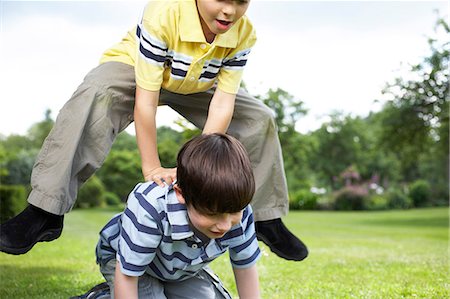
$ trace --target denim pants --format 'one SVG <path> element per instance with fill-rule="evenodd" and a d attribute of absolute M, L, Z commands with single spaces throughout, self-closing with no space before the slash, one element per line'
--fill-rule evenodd
<path fill-rule="evenodd" d="M 107 62 L 98 66 L 88 73 L 83 82 L 60 111 L 53 128 L 45 140 L 32 171 L 31 180 L 32 190 L 28 198 L 28 202 L 51 213 L 61 215 L 70 211 L 74 204 L 80 187 L 103 163 L 117 135 L 133 121 L 133 112 L 136 86 L 133 66 L 117 62 Z M 234 114 L 227 133 L 235 137 L 243 143 L 250 157 L 255 176 L 256 190 L 252 203 L 256 221 L 271 220 L 286 215 L 288 210 L 288 195 L 281 150 L 276 125 L 272 111 L 260 101 L 240 89 L 236 97 Z M 183 95 L 161 89 L 159 105 L 167 105 L 202 130 L 206 121 L 209 104 L 214 92 L 214 88 L 205 92 Z"/>
<path fill-rule="evenodd" d="M 231 296 L 225 288 L 220 280 L 208 266 L 198 273 L 194 277 L 181 281 L 168 282 L 162 281 L 147 274 L 140 276 L 138 282 L 138 298 L 153 299 L 186 299 L 190 298 L 195 299 L 201 298 L 214 299 L 231 299 Z M 100 264 L 100 269 L 110 288 L 110 295 L 98 299 L 114 298 L 114 276 L 116 265 L 116 259 L 111 259 L 105 265 Z"/>

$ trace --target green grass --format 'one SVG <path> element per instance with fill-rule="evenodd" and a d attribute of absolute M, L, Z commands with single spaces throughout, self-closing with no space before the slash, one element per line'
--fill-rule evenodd
<path fill-rule="evenodd" d="M 304 262 L 289 262 L 276 257 L 260 242 L 264 254 L 258 264 L 263 298 L 394 298 L 450 298 L 450 286 L 448 234 L 449 217 L 448 208 L 432 208 L 403 211 L 371 212 L 291 212 L 284 220 L 287 226 L 307 243 L 311 254 Z M 21 256 L 13 256 L 0 253 L 0 298 L 64 298 L 83 293 L 93 285 L 102 281 L 95 260 L 94 250 L 99 230 L 116 211 L 106 210 L 76 210 L 66 216 L 63 236 L 51 243 L 40 243 L 28 254 Z M 212 267 L 222 279 L 229 290 L 236 296 L 233 278 L 227 257 L 223 256 L 212 263 Z"/>

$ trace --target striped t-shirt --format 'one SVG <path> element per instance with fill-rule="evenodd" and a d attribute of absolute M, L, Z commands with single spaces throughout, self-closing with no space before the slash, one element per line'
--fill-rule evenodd
<path fill-rule="evenodd" d="M 126 208 L 124 212 L 113 217 L 101 231 L 96 253 L 98 263 L 105 263 L 114 258 L 119 260 L 122 273 L 131 276 L 140 276 L 146 273 L 161 280 L 168 281 L 183 280 L 193 276 L 202 268 L 228 250 L 231 264 L 235 268 L 245 268 L 255 264 L 261 255 L 256 238 L 252 210 L 249 205 L 244 209 L 241 222 L 234 226 L 221 239 L 214 239 L 204 242 L 196 236 L 190 226 L 186 206 L 179 203 L 172 185 L 163 188 L 152 182 L 138 184 L 129 196 Z"/>
<path fill-rule="evenodd" d="M 203 33 L 195 0 L 153 0 L 148 3 L 137 26 L 130 30 L 121 42 L 106 51 L 101 59 L 101 63 L 111 61 L 122 62 L 135 66 L 136 84 L 145 90 L 158 91 L 161 87 L 171 92 L 182 94 L 190 94 L 205 91 L 211 88 L 216 81 L 219 89 L 228 93 L 236 94 L 239 88 L 244 67 L 251 49 L 256 41 L 256 35 L 252 24 L 244 14 L 227 32 L 217 35 L 211 44 L 207 42 Z"/>

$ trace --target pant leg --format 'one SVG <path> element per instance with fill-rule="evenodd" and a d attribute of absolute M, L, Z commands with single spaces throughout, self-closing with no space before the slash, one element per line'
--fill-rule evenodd
<path fill-rule="evenodd" d="M 134 97 L 135 91 L 134 68 L 126 64 L 115 62 L 109 62 L 100 65 L 90 72 L 69 100 L 60 111 L 53 128 L 45 140 L 32 171 L 31 180 L 32 190 L 28 198 L 28 202 L 49 212 L 60 215 L 69 212 L 76 200 L 78 189 L 102 164 L 118 133 L 127 127 L 133 120 Z"/>
<path fill-rule="evenodd" d="M 261 221 L 279 218 L 287 214 L 288 210 L 288 197 L 287 184 L 284 169 L 281 147 L 278 136 L 277 128 L 273 113 L 270 109 L 259 100 L 251 96 L 241 88 L 237 94 L 233 117 L 227 133 L 235 137 L 242 142 L 248 152 L 254 171 L 256 186 L 256 191 L 252 203 L 255 220 Z M 202 129 L 206 121 L 208 106 L 214 92 L 212 89 L 206 92 L 188 95 L 179 95 L 162 90 L 160 103 L 168 105 L 196 126 Z"/>
<path fill-rule="evenodd" d="M 236 97 L 235 111 L 228 132 L 242 142 L 246 148 L 252 162 L 255 175 L 256 186 L 257 186 L 254 198 L 252 202 L 252 206 L 254 210 L 254 216 L 256 221 L 261 221 L 279 218 L 287 214 L 289 206 L 288 192 L 281 146 L 278 135 L 278 130 L 273 111 L 269 108 L 261 101 L 253 97 L 242 89 L 240 89 Z"/>
<path fill-rule="evenodd" d="M 163 282 L 164 292 L 168 299 L 196 299 L 200 298 L 215 299 L 230 299 L 232 298 L 228 291 L 227 291 L 218 277 L 213 272 L 210 268 L 207 267 L 200 271 L 196 276 L 182 281 L 170 282 Z"/>
<path fill-rule="evenodd" d="M 150 275 L 145 274 L 138 278 L 138 298 L 153 299 L 166 299 L 164 292 L 163 283 L 157 279 L 150 276 Z M 116 259 L 112 259 L 105 264 L 100 264 L 100 270 L 110 288 L 111 299 L 114 299 L 114 279 L 116 264 Z"/>

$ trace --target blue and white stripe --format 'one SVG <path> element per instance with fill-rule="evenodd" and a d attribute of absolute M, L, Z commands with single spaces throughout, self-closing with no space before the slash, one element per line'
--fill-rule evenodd
<path fill-rule="evenodd" d="M 250 205 L 244 210 L 241 222 L 233 227 L 224 237 L 204 243 L 191 230 L 185 205 L 179 203 L 172 186 L 162 188 L 151 182 L 138 184 L 128 198 L 127 207 L 124 212 L 116 216 L 102 229 L 97 247 L 97 261 L 103 263 L 113 258 L 117 258 L 120 262 L 122 273 L 132 276 L 138 276 L 147 273 L 161 280 L 172 281 L 182 280 L 193 276 L 211 261 L 218 257 L 228 249 L 233 267 L 240 268 L 248 267 L 254 264 L 261 255 L 256 238 L 252 211 Z"/>
<path fill-rule="evenodd" d="M 212 60 L 206 60 L 204 64 L 202 72 L 199 78 L 200 83 L 201 82 L 207 82 L 214 81 L 218 74 L 220 70 L 222 64 L 222 60 L 214 59 L 210 59 Z"/>
<path fill-rule="evenodd" d="M 138 24 L 136 31 L 136 35 L 139 42 L 139 54 L 143 59 L 149 63 L 157 66 L 162 67 L 167 58 L 168 48 L 164 41 L 159 40 L 159 39 L 147 32 L 142 24 Z"/>
<path fill-rule="evenodd" d="M 168 58 L 170 61 L 171 72 L 170 75 L 173 79 L 178 80 L 184 80 L 190 67 L 192 63 L 193 59 L 191 56 L 185 55 L 181 53 L 174 52 L 173 50 L 169 50 L 168 53 Z"/>
<path fill-rule="evenodd" d="M 246 49 L 236 53 L 234 56 L 228 59 L 224 59 L 222 65 L 223 68 L 229 70 L 234 70 L 238 71 L 243 69 L 247 62 L 248 57 L 250 53 L 250 49 Z"/>

